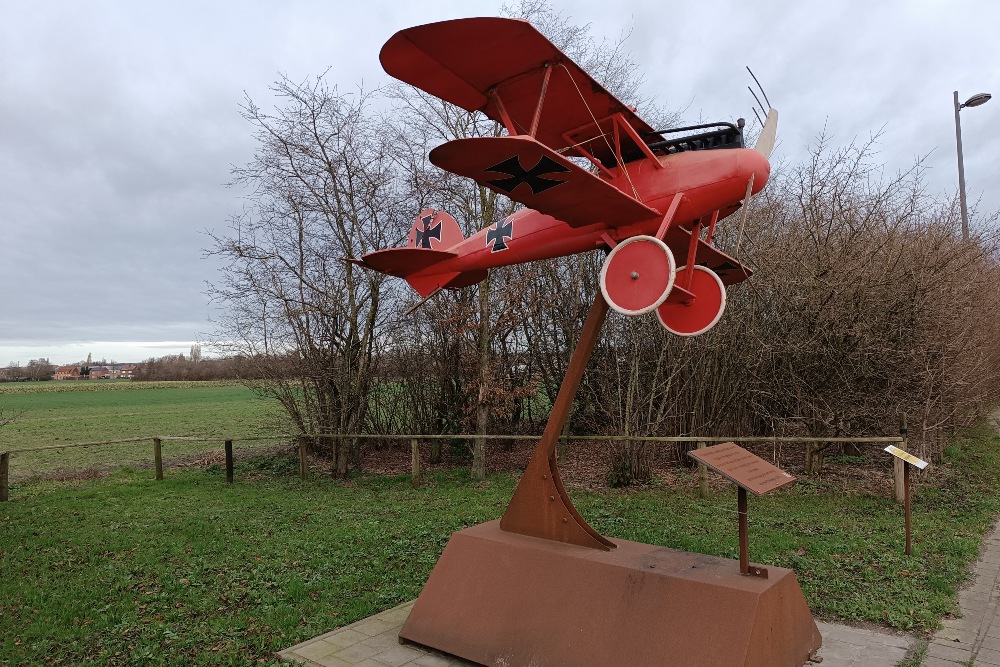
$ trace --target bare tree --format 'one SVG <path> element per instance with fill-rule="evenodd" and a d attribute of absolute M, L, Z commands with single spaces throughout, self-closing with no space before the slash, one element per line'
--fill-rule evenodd
<path fill-rule="evenodd" d="M 280 401 L 300 433 L 335 435 L 355 433 L 364 427 L 383 314 L 384 276 L 342 261 L 391 244 L 403 235 L 397 188 L 400 181 L 380 124 L 366 111 L 370 99 L 363 91 L 343 95 L 319 77 L 313 83 L 295 83 L 283 77 L 271 88 L 282 105 L 271 115 L 247 98 L 242 115 L 255 129 L 258 148 L 251 162 L 233 170 L 233 184 L 248 190 L 246 210 L 232 217 L 228 234 L 214 236 L 211 253 L 227 262 L 220 279 L 209 293 L 227 309 L 218 324 L 216 345 L 239 355 L 256 368 L 251 375 L 268 379 L 253 386 Z M 344 476 L 356 443 L 336 440 L 332 446 L 335 474 Z M 274 359 L 284 360 L 286 366 L 275 373 Z"/>

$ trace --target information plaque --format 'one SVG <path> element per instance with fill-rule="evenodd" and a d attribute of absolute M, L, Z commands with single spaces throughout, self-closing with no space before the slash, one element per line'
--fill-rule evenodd
<path fill-rule="evenodd" d="M 747 491 L 759 496 L 795 482 L 795 477 L 739 446 L 734 443 L 725 443 L 688 452 L 691 457 L 725 477 Z"/>

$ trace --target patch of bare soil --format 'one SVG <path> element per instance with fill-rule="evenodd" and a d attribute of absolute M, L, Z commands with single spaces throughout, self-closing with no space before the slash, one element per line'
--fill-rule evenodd
<path fill-rule="evenodd" d="M 32 476 L 32 479 L 40 481 L 52 481 L 65 482 L 91 480 L 105 477 L 122 467 L 121 464 L 108 463 L 75 470 L 60 470 Z M 164 458 L 163 468 L 206 468 L 212 465 L 225 465 L 225 454 L 223 449 L 214 449 L 208 451 Z M 279 453 L 292 451 L 293 446 L 288 444 L 270 444 L 239 447 L 234 448 L 234 462 L 258 456 L 274 455 Z M 139 465 L 140 469 L 147 467 Z"/>
<path fill-rule="evenodd" d="M 864 445 L 860 456 L 845 456 L 841 446 L 833 445 L 824 450 L 825 460 L 821 475 L 809 477 L 804 474 L 804 444 L 744 445 L 750 451 L 794 475 L 804 482 L 821 482 L 825 492 L 856 494 L 892 495 L 892 458 L 875 445 Z M 564 484 L 572 488 L 603 490 L 608 489 L 607 474 L 611 467 L 611 451 L 609 443 L 590 440 L 571 442 L 566 448 L 566 456 L 558 465 Z M 652 472 L 656 484 L 668 487 L 696 487 L 698 483 L 696 468 L 688 463 L 684 451 L 671 443 L 652 443 Z M 377 447 L 366 447 L 362 456 L 362 470 L 367 474 L 402 475 L 411 473 L 411 453 L 409 445 L 384 444 Z M 521 475 L 535 448 L 535 442 L 520 441 L 512 444 L 501 444 L 494 441 L 487 444 L 487 472 Z M 430 464 L 430 443 L 420 443 L 422 471 L 434 471 L 471 463 L 470 457 L 457 457 L 447 444 L 443 445 L 443 463 Z M 710 487 L 716 490 L 725 490 L 731 483 L 710 471 L 708 475 Z"/>

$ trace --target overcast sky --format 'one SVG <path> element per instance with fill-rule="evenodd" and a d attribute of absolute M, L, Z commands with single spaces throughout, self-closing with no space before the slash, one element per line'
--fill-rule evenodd
<path fill-rule="evenodd" d="M 246 163 L 253 151 L 251 129 L 238 115 L 244 90 L 260 105 L 270 105 L 268 86 L 280 72 L 300 81 L 329 69 L 328 79 L 346 89 L 362 83 L 369 89 L 387 81 L 378 63 L 379 47 L 398 29 L 437 20 L 498 13 L 501 1 L 326 2 L 117 2 L 0 0 L 0 364 L 46 356 L 54 363 L 70 363 L 87 357 L 132 361 L 186 350 L 212 330 L 204 283 L 215 279 L 216 265 L 203 257 L 206 230 L 221 230 L 241 205 L 238 192 L 226 187 L 231 165 Z M 933 194 L 949 197 L 958 189 L 952 92 L 957 89 L 963 101 L 975 92 L 1000 92 L 1000 3 L 987 0 L 934 0 L 757 2 L 552 0 L 552 5 L 601 36 L 630 35 L 627 44 L 646 76 L 647 91 L 669 108 L 685 110 L 685 120 L 719 120 L 752 115 L 744 65 L 753 67 L 781 115 L 776 160 L 798 161 L 824 126 L 839 145 L 884 129 L 879 156 L 889 172 L 908 168 L 918 156 L 928 154 L 928 187 Z M 980 218 L 1000 208 L 1000 171 L 994 166 L 1000 143 L 1000 99 L 961 112 L 968 192 Z"/>

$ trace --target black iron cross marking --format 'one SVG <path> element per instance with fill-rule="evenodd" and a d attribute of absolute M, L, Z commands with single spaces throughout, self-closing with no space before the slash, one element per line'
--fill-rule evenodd
<path fill-rule="evenodd" d="M 423 224 L 423 229 L 417 228 L 416 233 L 415 246 L 419 248 L 423 248 L 432 249 L 431 239 L 441 241 L 441 230 L 442 224 L 440 221 L 434 228 L 430 228 L 430 225 L 436 215 L 436 211 L 432 211 L 429 215 L 419 218 Z"/>
<path fill-rule="evenodd" d="M 549 189 L 565 183 L 567 181 L 559 181 L 543 177 L 547 174 L 571 172 L 569 168 L 558 163 L 547 156 L 542 155 L 536 165 L 529 170 L 525 170 L 520 161 L 519 156 L 516 155 L 500 163 L 485 169 L 483 171 L 508 174 L 510 178 L 494 179 L 485 182 L 510 194 L 520 184 L 525 183 L 531 188 L 532 194 L 536 195 Z"/>
<path fill-rule="evenodd" d="M 510 249 L 506 244 L 506 240 L 513 238 L 513 220 L 509 217 L 504 220 L 496 222 L 487 232 L 486 241 L 488 246 L 492 243 L 491 253 Z"/>

